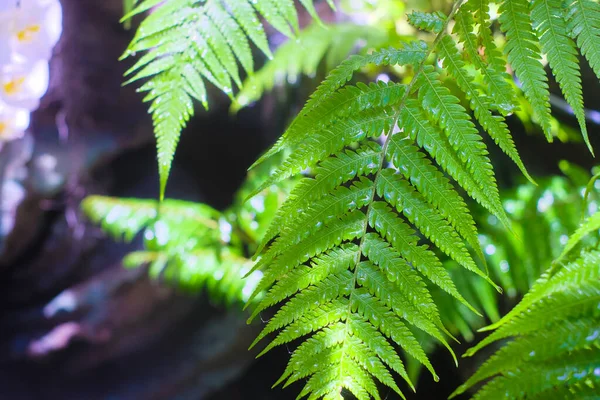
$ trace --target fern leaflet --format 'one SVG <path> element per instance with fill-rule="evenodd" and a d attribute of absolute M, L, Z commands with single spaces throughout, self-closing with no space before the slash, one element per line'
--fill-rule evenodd
<path fill-rule="evenodd" d="M 597 77 L 600 79 L 600 6 L 597 2 L 589 0 L 575 0 L 568 2 L 568 27 L 571 37 L 576 39 L 582 54 L 586 57 Z"/>
<path fill-rule="evenodd" d="M 532 19 L 539 36 L 542 49 L 547 56 L 551 68 L 559 84 L 567 102 L 571 107 L 579 123 L 584 140 L 593 155 L 593 150 L 589 141 L 586 125 L 583 104 L 581 81 L 575 43 L 568 35 L 567 24 L 562 14 L 562 5 L 560 0 L 534 0 L 531 13 Z"/>
<path fill-rule="evenodd" d="M 529 0 L 505 0 L 501 3 L 499 20 L 501 28 L 505 33 L 507 41 L 505 51 L 508 57 L 508 61 L 515 71 L 522 84 L 522 88 L 538 119 L 548 140 L 552 141 L 550 122 L 550 110 L 547 78 L 541 62 L 541 55 L 537 38 L 532 29 L 532 24 L 529 13 Z"/>

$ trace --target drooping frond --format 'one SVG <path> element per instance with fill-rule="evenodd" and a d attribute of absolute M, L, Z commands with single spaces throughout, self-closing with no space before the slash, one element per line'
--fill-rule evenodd
<path fill-rule="evenodd" d="M 126 267 L 138 267 L 144 264 L 149 265 L 149 275 L 153 278 L 160 279 L 188 290 L 206 289 L 214 302 L 227 303 L 245 303 L 255 288 L 261 276 L 260 272 L 255 273 L 246 279 L 242 279 L 251 268 L 251 261 L 239 254 L 234 247 L 228 246 L 224 237 L 231 228 L 219 212 L 203 204 L 172 200 L 164 200 L 157 209 L 157 201 L 136 199 L 122 199 L 98 196 L 89 196 L 82 204 L 83 210 L 92 221 L 101 224 L 104 231 L 116 238 L 131 241 L 138 232 L 143 231 L 145 249 L 128 254 L 122 262 Z"/>
<path fill-rule="evenodd" d="M 582 88 L 575 42 L 569 36 L 566 21 L 562 12 L 562 0 L 535 0 L 532 7 L 531 16 L 540 40 L 542 51 L 547 55 L 549 64 L 556 79 L 559 84 L 567 102 L 571 107 L 579 123 L 583 137 L 591 152 L 593 153 L 588 136 L 583 105 Z"/>
<path fill-rule="evenodd" d="M 236 97 L 231 109 L 235 111 L 259 99 L 265 91 L 271 90 L 274 86 L 284 83 L 297 81 L 301 75 L 314 76 L 324 59 L 327 71 L 336 66 L 345 59 L 354 48 L 359 45 L 366 49 L 379 47 L 387 41 L 385 32 L 373 26 L 344 23 L 332 25 L 325 25 L 321 23 L 314 23 L 300 32 L 295 40 L 289 40 L 275 51 L 273 58 L 267 62 L 265 66 L 247 78 L 243 83 L 242 88 Z"/>
<path fill-rule="evenodd" d="M 82 209 L 92 222 L 101 224 L 104 231 L 117 239 L 123 239 L 129 242 L 143 229 L 153 224 L 159 219 L 166 225 L 175 225 L 185 223 L 192 224 L 200 230 L 207 231 L 218 228 L 219 212 L 204 204 L 198 203 L 192 203 L 176 200 L 168 200 L 159 205 L 156 201 L 131 198 L 115 198 L 99 196 L 88 196 L 82 204 Z"/>
<path fill-rule="evenodd" d="M 510 65 L 515 71 L 517 77 L 520 81 L 524 92 L 534 111 L 535 115 L 538 119 L 548 140 L 552 140 L 550 121 L 550 114 L 549 93 L 546 73 L 543 68 L 538 40 L 532 28 L 532 24 L 529 12 L 529 0 L 504 0 L 501 4 L 499 11 L 499 20 L 501 28 L 506 36 L 505 50 Z"/>
<path fill-rule="evenodd" d="M 572 1 L 567 1 L 568 12 L 567 16 L 568 22 L 568 29 L 572 38 L 576 40 L 581 52 L 586 58 L 599 80 L 600 77 L 600 4 L 591 0 L 576 0 Z"/>
<path fill-rule="evenodd" d="M 129 57 L 141 52 L 146 52 L 126 74 L 131 82 L 146 80 L 139 90 L 147 94 L 144 101 L 152 103 L 150 107 L 157 141 L 161 194 L 162 199 L 173 158 L 181 131 L 194 112 L 194 98 L 207 107 L 207 93 L 204 81 L 208 81 L 231 97 L 235 85 L 241 86 L 239 63 L 248 74 L 252 74 L 254 68 L 251 45 L 255 45 L 271 58 L 265 31 L 259 19 L 261 17 L 276 29 L 291 38 L 298 30 L 298 19 L 293 0 L 171 0 L 167 2 L 152 0 L 139 0 L 135 8 L 123 19 L 127 19 L 152 9 L 152 13 L 145 17 L 123 57 Z M 312 15 L 316 15 L 311 0 L 302 1 Z"/>
<path fill-rule="evenodd" d="M 556 399 L 597 397 L 600 390 L 600 314 L 597 307 L 600 299 L 600 253 L 594 250 L 585 250 L 574 260 L 558 268 L 552 268 L 540 278 L 521 302 L 495 326 L 493 333 L 466 353 L 471 355 L 483 347 L 500 339 L 514 338 L 485 362 L 469 380 L 455 391 L 454 395 L 463 393 L 477 383 L 487 379 L 486 384 L 475 394 L 474 399 L 495 399 L 499 398 L 524 399 Z M 584 226 L 597 226 L 597 213 Z"/>

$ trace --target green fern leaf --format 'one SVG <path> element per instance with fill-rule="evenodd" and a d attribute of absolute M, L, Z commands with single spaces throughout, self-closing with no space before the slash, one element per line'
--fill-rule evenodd
<path fill-rule="evenodd" d="M 432 66 L 426 66 L 417 81 L 419 99 L 423 108 L 434 122 L 439 123 L 446 134 L 452 146 L 459 156 L 461 161 L 465 163 L 472 174 L 474 179 L 483 190 L 486 196 L 492 203 L 483 204 L 495 215 L 508 226 L 509 224 L 503 208 L 499 201 L 499 196 L 496 182 L 494 178 L 491 164 L 487 155 L 488 153 L 466 111 L 459 103 L 459 99 L 452 95 L 448 89 L 441 84 L 439 76 Z"/>
<path fill-rule="evenodd" d="M 597 2 L 588 0 L 576 0 L 568 2 L 568 28 L 572 38 L 576 39 L 581 52 L 586 58 L 599 80 L 600 78 L 600 6 Z"/>
<path fill-rule="evenodd" d="M 568 35 L 566 22 L 562 14 L 562 2 L 558 0 L 535 0 L 533 4 L 531 14 L 534 25 L 540 39 L 542 51 L 547 55 L 549 64 L 559 84 L 567 102 L 571 107 L 579 123 L 584 140 L 593 155 L 593 149 L 589 141 L 586 125 L 584 112 L 581 81 L 575 43 Z"/>
<path fill-rule="evenodd" d="M 452 38 L 446 35 L 438 43 L 439 54 L 443 58 L 444 65 L 455 80 L 460 89 L 465 93 L 470 102 L 471 108 L 482 127 L 487 131 L 497 144 L 515 163 L 526 177 L 532 182 L 534 182 L 529 174 L 520 158 L 507 126 L 502 117 L 497 115 L 492 115 L 490 104 L 484 96 L 483 98 L 473 84 L 473 78 L 468 73 Z"/>
<path fill-rule="evenodd" d="M 444 173 L 448 174 L 473 197 L 507 223 L 485 147 L 467 112 L 443 84 L 431 66 L 426 64 L 429 52 L 420 44 L 404 45 L 398 55 L 405 54 L 402 62 L 414 65 L 415 77 L 407 86 L 394 83 L 350 86 L 345 84 L 356 70 L 368 64 L 390 63 L 392 51 L 352 57 L 332 72 L 309 101 L 283 137 L 263 159 L 287 146 L 293 151 L 264 183 L 264 187 L 303 171 L 307 173 L 278 212 L 259 249 L 255 269 L 263 270 L 264 275 L 254 294 L 265 293 L 250 318 L 274 305 L 279 308 L 252 345 L 277 332 L 277 336 L 263 349 L 262 354 L 280 345 L 302 338 L 278 384 L 308 379 L 299 397 L 318 398 L 339 398 L 345 389 L 359 398 L 379 398 L 375 380 L 399 392 L 392 373 L 396 373 L 411 385 L 408 372 L 390 342 L 398 345 L 436 376 L 422 346 L 405 323 L 434 338 L 451 351 L 446 338 L 452 337 L 444 326 L 437 306 L 430 293 L 432 283 L 475 311 L 458 290 L 434 249 L 445 253 L 465 268 L 491 282 L 474 261 L 466 245 L 470 245 L 481 255 L 477 233 L 464 201 Z M 488 103 L 480 101 L 475 115 L 490 114 L 489 129 L 504 128 L 492 114 Z M 425 238 L 433 245 L 433 249 L 419 242 Z"/>
<path fill-rule="evenodd" d="M 525 296 L 522 301 L 518 304 L 498 322 L 484 329 L 488 330 L 502 328 L 502 331 L 495 331 L 493 335 L 507 337 L 516 329 L 520 329 L 519 315 L 523 314 L 529 308 L 543 301 L 545 297 L 554 297 L 559 292 L 576 293 L 582 282 L 589 280 L 593 280 L 597 273 L 599 259 L 596 253 L 584 253 L 577 262 L 567 264 L 560 270 L 551 276 L 550 271 L 542 275 Z M 487 338 L 479 344 L 468 351 L 467 355 L 473 354 L 482 347 L 494 340 L 490 334 L 490 339 Z M 561 304 L 555 300 L 552 299 L 552 304 Z M 567 303 L 566 310 L 569 310 Z"/>
<path fill-rule="evenodd" d="M 141 51 L 148 51 L 126 74 L 129 78 L 128 83 L 135 82 L 145 78 L 150 78 L 139 90 L 148 93 L 144 101 L 152 101 L 151 110 L 157 140 L 160 182 L 160 198 L 163 199 L 170 168 L 181 132 L 194 112 L 193 99 L 199 100 L 207 108 L 206 92 L 203 80 L 208 80 L 232 98 L 233 83 L 241 87 L 238 61 L 248 73 L 252 74 L 253 64 L 250 43 L 252 42 L 266 54 L 271 56 L 264 30 L 258 19 L 257 13 L 276 29 L 291 38 L 298 29 L 297 14 L 292 0 L 259 0 L 251 2 L 247 0 L 210 0 L 206 1 L 174 0 L 167 2 L 158 2 L 154 0 L 142 0 L 125 18 L 142 13 L 152 8 L 153 12 L 143 20 L 135 36 L 123 57 L 129 57 Z"/>
<path fill-rule="evenodd" d="M 207 205 L 167 199 L 159 204 L 154 200 L 122 199 L 98 196 L 90 196 L 83 201 L 82 207 L 87 216 L 95 223 L 100 223 L 104 231 L 116 238 L 131 241 L 140 231 L 144 231 L 146 250 L 129 253 L 122 262 L 127 267 L 138 267 L 144 264 L 149 264 L 149 276 L 178 286 L 183 289 L 192 290 L 205 289 L 213 301 L 226 304 L 239 303 L 246 303 L 262 276 L 260 272 L 252 273 L 247 279 L 243 279 L 251 267 L 251 261 L 238 255 L 226 247 L 219 248 L 221 241 L 219 223 L 220 213 Z"/>
<path fill-rule="evenodd" d="M 472 386 L 484 380 L 490 379 L 472 398 L 479 399 L 494 399 L 505 396 L 511 398 L 570 398 L 586 386 L 597 391 L 598 377 L 597 368 L 600 357 L 600 322 L 597 306 L 600 296 L 600 254 L 595 251 L 581 253 L 581 257 L 556 272 L 551 271 L 540 279 L 519 305 L 499 323 L 493 333 L 466 354 L 470 355 L 485 345 L 509 336 L 515 338 L 489 358 L 471 378 L 457 389 L 451 397 L 463 393 Z M 567 396 L 560 397 L 561 392 Z"/>
<path fill-rule="evenodd" d="M 553 141 L 550 122 L 550 110 L 547 78 L 541 62 L 541 56 L 538 44 L 538 40 L 533 31 L 529 13 L 529 0 L 505 0 L 501 3 L 499 20 L 502 31 L 505 32 L 507 41 L 505 49 L 509 62 L 522 84 L 522 88 L 538 119 L 548 141 Z"/>
<path fill-rule="evenodd" d="M 408 22 L 413 26 L 418 29 L 434 33 L 440 33 L 445 26 L 446 17 L 443 13 L 439 12 L 431 13 L 427 13 L 418 11 L 414 11 L 407 15 Z"/>
<path fill-rule="evenodd" d="M 565 320 L 561 324 L 554 326 L 552 331 L 543 330 L 535 332 L 528 336 L 522 336 L 511 342 L 502 348 L 480 367 L 477 371 L 464 385 L 467 386 L 510 370 L 518 368 L 528 362 L 542 362 L 552 358 L 559 357 L 592 345 L 600 345 L 600 338 L 596 338 L 596 343 L 587 339 L 594 338 L 596 330 L 600 327 L 596 318 L 584 318 L 576 321 Z"/>
<path fill-rule="evenodd" d="M 449 319 L 458 323 L 453 331 L 470 332 L 470 323 L 456 310 L 439 300 L 442 292 L 475 312 L 469 301 L 474 298 L 492 316 L 491 290 L 478 298 L 467 283 L 452 281 L 458 276 L 439 258 L 444 252 L 461 270 L 470 271 L 500 290 L 475 262 L 468 246 L 483 259 L 473 219 L 457 189 L 462 189 L 492 213 L 506 226 L 510 226 L 485 145 L 473 120 L 477 121 L 530 180 L 509 133 L 503 116 L 516 110 L 514 87 L 507 81 L 506 62 L 493 41 L 488 0 L 470 0 L 455 18 L 460 2 L 455 5 L 448 19 L 441 14 L 414 13 L 410 18 L 420 28 L 438 33 L 430 47 L 420 42 L 405 44 L 398 50 L 388 49 L 351 57 L 330 73 L 277 143 L 257 163 L 286 148 L 291 152 L 257 191 L 301 172 L 305 175 L 276 215 L 257 253 L 253 271 L 260 270 L 265 274 L 250 298 L 265 293 L 250 318 L 274 306 L 276 311 L 252 346 L 275 334 L 260 355 L 276 347 L 301 339 L 277 385 L 307 379 L 299 397 L 339 399 L 346 390 L 361 399 L 379 398 L 376 380 L 402 395 L 393 377 L 397 374 L 411 385 L 409 371 L 398 354 L 392 351 L 394 343 L 434 373 L 425 351 L 429 340 L 436 340 L 450 350 L 447 338 L 453 338 L 443 323 Z M 574 47 L 567 34 L 578 35 L 563 21 L 547 20 L 540 5 L 521 0 L 504 0 L 499 10 L 501 30 L 506 33 L 506 55 L 547 136 L 551 132 L 548 87 L 539 47 L 551 58 L 561 51 L 571 55 Z M 472 350 L 510 336 L 526 336 L 560 321 L 590 315 L 598 299 L 598 282 L 588 278 L 595 274 L 590 257 L 563 272 L 550 271 L 514 311 L 499 322 L 497 330 Z M 363 67 L 395 64 L 408 65 L 409 83 L 346 84 Z M 512 387 L 504 375 L 481 392 L 518 394 L 520 389 L 531 391 L 531 396 L 540 396 L 551 388 L 520 377 Z M 549 62 L 567 97 L 578 104 L 577 73 L 568 59 Z M 444 61 L 440 67 L 467 97 L 466 110 L 433 65 L 434 58 Z M 543 368 L 551 375 L 568 368 L 559 360 L 550 360 Z M 461 51 L 445 29 L 454 18 Z M 569 49 L 549 49 L 551 43 L 567 44 Z M 485 91 L 477 84 L 478 80 L 489 86 Z M 535 368 L 524 367 L 527 373 L 535 373 Z M 527 308 L 527 321 L 521 316 Z"/>
<path fill-rule="evenodd" d="M 568 376 L 568 385 L 574 387 L 591 382 L 588 376 L 593 376 L 599 360 L 597 352 L 584 350 L 564 355 L 558 359 L 547 360 L 534 366 L 520 368 L 518 377 L 511 379 L 502 377 L 495 379 L 478 392 L 473 399 L 496 399 L 502 395 L 506 395 L 510 398 L 517 398 L 522 393 L 527 393 L 531 396 L 538 396 L 547 391 L 552 391 L 556 386 L 560 387 L 567 386 L 562 381 Z"/>
<path fill-rule="evenodd" d="M 82 203 L 81 207 L 91 221 L 97 223 L 101 223 L 104 230 L 116 239 L 133 240 L 134 236 L 144 228 L 151 225 L 159 216 L 168 224 L 179 224 L 185 221 L 195 224 L 197 229 L 202 227 L 206 230 L 216 229 L 218 225 L 219 212 L 204 204 L 187 202 L 175 200 L 168 200 L 159 205 L 153 200 L 148 200 L 121 198 L 115 198 L 100 196 L 88 196 Z"/>

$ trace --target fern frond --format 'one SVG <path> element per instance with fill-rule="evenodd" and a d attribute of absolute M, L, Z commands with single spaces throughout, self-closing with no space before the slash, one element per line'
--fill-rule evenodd
<path fill-rule="evenodd" d="M 434 47 L 425 50 L 421 43 L 403 45 L 396 58 L 414 67 L 415 76 L 407 86 L 395 83 L 350 86 L 346 84 L 355 70 L 367 64 L 389 59 L 381 54 L 354 56 L 333 71 L 312 97 L 278 144 L 267 153 L 266 158 L 287 146 L 293 150 L 262 186 L 267 186 L 305 170 L 309 175 L 301 180 L 277 214 L 259 249 L 255 269 L 263 270 L 264 276 L 254 293 L 266 293 L 251 317 L 273 306 L 279 307 L 253 345 L 278 332 L 261 354 L 290 341 L 302 338 L 278 384 L 308 379 L 300 397 L 319 398 L 339 398 L 345 389 L 359 398 L 379 398 L 374 381 L 378 381 L 398 392 L 392 372 L 410 382 L 406 368 L 391 346 L 393 342 L 435 374 L 423 348 L 405 323 L 434 338 L 450 350 L 447 339 L 452 337 L 444 326 L 438 308 L 431 294 L 431 286 L 437 287 L 477 313 L 459 291 L 438 256 L 437 250 L 446 254 L 464 268 L 492 283 L 471 257 L 469 245 L 480 255 L 479 243 L 473 220 L 464 202 L 445 173 L 503 221 L 507 221 L 485 146 L 468 113 L 444 85 L 428 61 L 428 54 L 433 50 L 446 57 L 456 58 L 455 50 L 443 52 L 440 35 Z M 486 127 L 510 141 L 499 116 L 495 118 L 488 103 L 476 99 L 476 115 L 486 122 Z M 473 95 L 475 89 L 468 83 L 462 86 Z M 427 239 L 431 247 L 421 241 Z"/>
<path fill-rule="evenodd" d="M 584 171 L 574 171 L 584 176 L 580 178 L 573 173 L 573 166 L 565 167 L 565 163 L 561 163 L 561 168 L 569 173 L 576 184 L 563 177 L 558 176 L 540 180 L 538 187 L 528 184 L 522 185 L 510 191 L 503 193 L 505 207 L 511 214 L 513 228 L 517 236 L 502 235 L 503 229 L 497 222 L 483 218 L 479 218 L 482 245 L 490 249 L 492 254 L 488 255 L 488 264 L 493 275 L 505 290 L 509 297 L 515 297 L 519 294 L 525 294 L 523 300 L 503 317 L 490 318 L 496 322 L 481 330 L 491 330 L 497 328 L 506 320 L 526 309 L 530 303 L 539 300 L 541 284 L 534 285 L 538 289 L 530 289 L 538 277 L 549 277 L 547 272 L 543 274 L 544 269 L 548 264 L 555 268 L 562 263 L 561 256 L 562 249 L 568 241 L 568 233 L 576 230 L 578 217 L 581 213 L 583 190 L 590 175 Z M 553 276 L 553 280 L 561 280 L 565 285 L 571 282 L 563 273 L 568 270 L 564 268 Z M 586 246 L 595 245 L 595 239 L 589 236 L 580 242 Z M 597 193 L 593 192 L 593 199 L 597 202 Z M 571 238 L 572 242 L 578 235 L 574 234 Z M 530 248 L 536 248 L 536 252 L 531 252 Z M 463 277 L 460 282 L 466 282 Z M 482 292 L 479 287 L 476 292 Z"/>
<path fill-rule="evenodd" d="M 459 87 L 466 95 L 470 102 L 470 106 L 473 111 L 475 116 L 483 128 L 487 131 L 497 144 L 515 163 L 526 177 L 533 182 L 533 180 L 527 171 L 517 152 L 515 145 L 503 117 L 497 115 L 493 115 L 491 109 L 491 103 L 484 97 L 479 92 L 473 84 L 473 78 L 466 70 L 464 62 L 461 60 L 459 52 L 453 40 L 450 36 L 446 35 L 440 41 L 438 45 L 439 54 L 443 59 L 444 65 Z"/>
<path fill-rule="evenodd" d="M 576 0 L 567 2 L 568 12 L 568 27 L 571 37 L 575 39 L 582 53 L 586 58 L 599 80 L 600 78 L 600 6 L 597 2 L 589 0 Z"/>
<path fill-rule="evenodd" d="M 82 203 L 81 207 L 90 220 L 95 223 L 101 223 L 103 230 L 115 238 L 131 241 L 137 233 L 154 222 L 160 217 L 168 225 L 174 225 L 183 223 L 194 224 L 197 229 L 209 230 L 218 228 L 219 212 L 204 204 L 187 202 L 176 200 L 168 200 L 159 205 L 156 201 L 130 198 L 116 198 L 100 196 L 88 196 Z"/>
<path fill-rule="evenodd" d="M 530 398 L 576 398 L 578 391 L 592 393 L 586 389 L 593 389 L 597 396 L 600 380 L 598 369 L 600 358 L 600 316 L 597 305 L 600 298 L 600 254 L 596 251 L 583 251 L 579 258 L 555 272 L 551 270 L 538 281 L 521 303 L 497 324 L 493 333 L 466 354 L 471 355 L 480 348 L 497 340 L 509 337 L 515 338 L 491 356 L 467 382 L 459 387 L 453 395 L 461 394 L 474 385 L 486 379 L 491 379 L 475 394 L 474 399 L 493 399 L 504 397 L 519 399 Z"/>
<path fill-rule="evenodd" d="M 512 336 L 516 334 L 530 332 L 541 327 L 549 321 L 555 318 L 565 318 L 580 313 L 585 314 L 585 306 L 592 307 L 597 296 L 591 298 L 589 293 L 593 293 L 597 285 L 595 281 L 598 274 L 599 259 L 597 253 L 584 253 L 580 259 L 567 265 L 551 280 L 548 274 L 544 274 L 531 289 L 520 303 L 496 324 L 496 330 L 489 336 L 468 351 L 466 355 L 471 355 L 486 345 L 496 340 Z M 591 280 L 591 283 L 587 289 L 582 288 L 582 283 Z M 526 319 L 520 317 L 527 312 L 528 308 L 531 316 Z M 555 307 L 552 313 L 548 313 L 549 307 Z M 571 301 L 567 301 L 570 297 Z"/>
<path fill-rule="evenodd" d="M 488 153 L 475 126 L 464 108 L 459 104 L 459 100 L 439 81 L 439 74 L 430 66 L 425 66 L 417 81 L 418 97 L 422 107 L 431 119 L 443 129 L 452 146 L 462 162 L 466 164 L 474 179 L 484 192 L 489 202 L 482 203 L 488 210 L 497 216 L 508 225 L 508 220 L 500 203 L 498 191 L 491 164 L 487 155 Z"/>
<path fill-rule="evenodd" d="M 537 38 L 532 28 L 529 9 L 530 2 L 526 0 L 504 0 L 501 4 L 499 10 L 499 18 L 500 26 L 506 37 L 505 53 L 507 54 L 508 60 L 522 84 L 522 88 L 549 142 L 553 140 L 551 132 L 549 94 L 547 79 L 541 60 L 541 55 Z"/>
<path fill-rule="evenodd" d="M 206 90 L 204 80 L 207 80 L 232 98 L 233 85 L 241 86 L 238 61 L 249 75 L 253 72 L 253 63 L 250 45 L 254 44 L 271 57 L 264 29 L 258 18 L 262 17 L 276 29 L 289 37 L 293 37 L 298 29 L 298 19 L 293 0 L 257 0 L 251 2 L 247 0 L 209 0 L 205 1 L 179 0 L 160 2 L 153 0 L 143 0 L 127 15 L 126 19 L 153 8 L 153 12 L 144 19 L 123 57 L 129 57 L 141 51 L 148 52 L 125 74 L 130 77 L 128 83 L 148 78 L 140 90 L 147 93 L 145 101 L 152 102 L 151 108 L 158 150 L 161 201 L 163 197 L 170 169 L 181 131 L 194 112 L 193 99 L 198 100 L 207 108 Z M 314 9 L 310 1 L 303 2 L 314 15 Z"/>
<path fill-rule="evenodd" d="M 559 84 L 567 102 L 571 107 L 579 123 L 584 140 L 593 155 L 593 150 L 589 141 L 586 125 L 583 102 L 581 81 L 575 43 L 568 35 L 567 24 L 562 12 L 562 2 L 558 0 L 534 0 L 531 14 L 533 23 L 539 37 L 542 50 L 547 56 L 549 64 L 556 79 Z"/>
<path fill-rule="evenodd" d="M 94 222 L 101 223 L 103 230 L 115 238 L 131 241 L 137 233 L 143 230 L 146 250 L 129 253 L 122 262 L 127 267 L 137 267 L 148 263 L 150 277 L 162 280 L 188 290 L 205 289 L 213 301 L 227 304 L 247 302 L 262 276 L 258 271 L 243 279 L 251 267 L 251 261 L 239 255 L 221 244 L 220 213 L 210 207 L 203 204 L 172 200 L 166 200 L 159 204 L 154 200 L 122 199 L 98 196 L 90 196 L 83 201 L 82 207 L 87 216 Z"/>
<path fill-rule="evenodd" d="M 237 111 L 247 105 L 259 99 L 264 92 L 283 82 L 295 82 L 302 75 L 314 76 L 323 59 L 327 57 L 327 70 L 339 64 L 353 49 L 358 42 L 362 40 L 361 46 L 365 48 L 380 47 L 386 40 L 386 34 L 376 27 L 346 23 L 331 25 L 324 25 L 320 23 L 314 23 L 302 31 L 295 40 L 290 40 L 277 49 L 272 59 L 268 61 L 266 65 L 246 79 L 232 106 L 232 111 Z"/>

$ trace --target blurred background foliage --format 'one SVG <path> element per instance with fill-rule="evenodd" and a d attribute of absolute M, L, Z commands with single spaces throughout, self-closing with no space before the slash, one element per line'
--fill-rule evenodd
<path fill-rule="evenodd" d="M 254 263 L 250 260 L 275 213 L 294 185 L 293 179 L 271 187 L 246 201 L 249 194 L 253 192 L 270 172 L 270 165 L 274 165 L 276 160 L 248 173 L 246 180 L 235 195 L 232 205 L 223 211 L 218 211 L 206 204 L 168 199 L 162 202 L 155 200 L 98 196 L 87 197 L 82 204 L 83 210 L 93 222 L 100 224 L 103 230 L 117 240 L 131 241 L 139 234 L 143 236 L 145 250 L 128 253 L 123 262 L 125 267 L 134 268 L 149 263 L 149 274 L 152 278 L 171 284 L 192 293 L 205 289 L 215 304 L 245 304 L 262 276 L 261 271 L 255 271 L 246 276 Z"/>
<path fill-rule="evenodd" d="M 466 272 L 452 261 L 448 261 L 444 264 L 449 270 L 458 289 L 469 303 L 474 305 L 484 315 L 478 316 L 441 290 L 431 287 L 434 299 L 439 305 L 443 323 L 454 336 L 467 342 L 475 340 L 476 330 L 497 321 L 510 310 L 561 253 L 569 237 L 577 228 L 583 219 L 597 211 L 600 198 L 600 182 L 592 178 L 591 172 L 563 160 L 559 165 L 564 174 L 537 178 L 537 186 L 525 181 L 513 188 L 506 189 L 501 192 L 504 207 L 512 223 L 510 232 L 494 217 L 480 210 L 475 215 L 481 245 L 485 253 L 486 263 L 480 263 L 481 268 L 487 268 L 492 279 L 502 287 L 504 292 L 500 295 L 487 283 Z M 584 238 L 581 245 L 585 247 L 597 246 L 597 235 L 591 235 Z M 420 368 L 418 363 L 412 363 L 408 357 L 410 373 L 416 378 Z M 416 331 L 422 342 L 427 342 L 431 352 L 435 347 L 435 342 Z"/>

